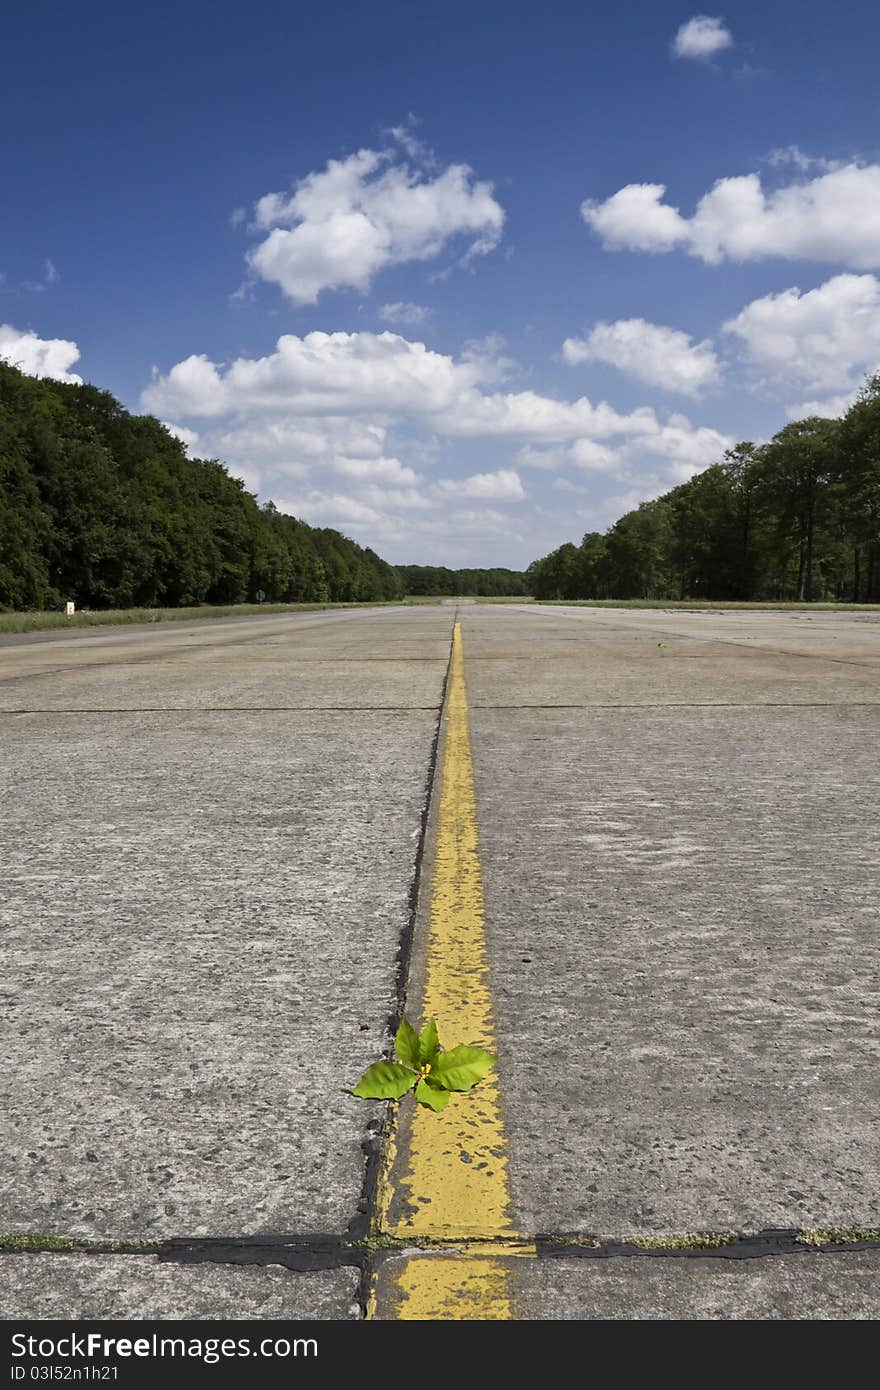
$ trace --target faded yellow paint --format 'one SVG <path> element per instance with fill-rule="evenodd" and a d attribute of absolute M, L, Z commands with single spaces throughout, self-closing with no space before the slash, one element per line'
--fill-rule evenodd
<path fill-rule="evenodd" d="M 443 1047 L 474 1043 L 494 1052 L 496 1044 L 484 920 L 484 904 L 461 629 L 455 622 L 446 706 L 440 794 L 430 884 L 427 958 L 420 1018 L 436 1017 Z M 508 1176 L 508 1157 L 497 1073 L 492 1071 L 473 1092 L 454 1096 L 442 1114 L 406 1105 L 406 1131 L 391 1136 L 378 1202 L 378 1229 L 395 1237 L 446 1241 L 491 1240 L 514 1236 Z M 396 1278 L 402 1298 L 397 1316 L 404 1318 L 514 1318 L 506 1264 L 483 1249 L 481 1256 L 474 1251 L 408 1259 Z"/>
<path fill-rule="evenodd" d="M 459 1256 L 415 1256 L 408 1258 L 395 1279 L 399 1296 L 395 1301 L 394 1315 L 397 1320 L 509 1320 L 515 1317 L 509 1285 L 509 1271 L 504 1261 L 500 1258 Z"/>

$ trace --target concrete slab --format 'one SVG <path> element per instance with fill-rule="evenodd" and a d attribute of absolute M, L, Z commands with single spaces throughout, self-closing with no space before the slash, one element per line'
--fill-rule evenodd
<path fill-rule="evenodd" d="M 438 705 L 448 656 L 451 616 L 434 613 L 425 618 L 411 610 L 375 610 L 368 616 L 354 611 L 258 620 L 250 626 L 216 621 L 158 627 L 122 627 L 88 640 L 72 635 L 63 642 L 0 647 L 0 710 L 142 710 L 174 708 L 237 708 L 430 707 Z"/>
<path fill-rule="evenodd" d="M 506 606 L 490 612 L 484 607 L 462 615 L 468 646 L 468 683 L 472 707 L 564 705 L 578 706 L 740 704 L 880 703 L 880 623 L 837 619 L 847 630 L 846 646 L 837 645 L 840 634 L 819 629 L 806 642 L 791 618 L 785 631 L 778 616 L 771 634 L 762 618 L 751 636 L 741 614 L 735 629 L 725 617 L 695 613 L 660 614 L 643 610 L 533 609 Z"/>
<path fill-rule="evenodd" d="M 840 1255 L 811 1253 L 751 1260 L 729 1260 L 713 1258 L 496 1259 L 495 1263 L 506 1270 L 511 1298 L 519 1320 L 870 1320 L 880 1317 L 880 1252 L 854 1252 Z M 401 1316 L 403 1296 L 396 1279 L 405 1260 L 398 1258 L 383 1263 L 378 1280 L 378 1319 L 389 1320 Z M 476 1306 L 468 1277 L 470 1261 L 459 1260 L 461 1299 L 452 1316 L 467 1320 L 469 1306 Z M 432 1260 L 448 1258 L 440 1255 L 407 1257 Z M 448 1291 L 448 1273 L 442 1284 Z"/>
<path fill-rule="evenodd" d="M 358 1275 L 352 1268 L 299 1274 L 277 1266 L 255 1267 L 164 1263 L 154 1256 L 55 1254 L 0 1255 L 0 1305 L 5 1319 L 197 1320 L 348 1319 L 360 1316 L 356 1302 Z"/>
<path fill-rule="evenodd" d="M 361 1143 L 375 1110 L 340 1093 L 383 1048 L 394 1003 L 398 946 L 406 921 L 436 714 L 405 708 L 384 714 L 190 712 L 5 716 L 0 719 L 0 835 L 4 849 L 2 917 L 6 961 L 0 990 L 11 1027 L 0 1087 L 5 1122 L 0 1140 L 0 1230 L 113 1238 L 268 1231 L 343 1231 L 356 1212 L 365 1165 Z M 410 639 L 442 650 L 452 628 L 447 614 L 430 631 L 415 617 Z M 173 703 L 183 668 L 173 665 L 157 679 L 161 697 Z M 439 703 L 446 662 L 432 657 L 430 700 Z M 229 669 L 249 667 L 249 650 L 228 646 Z M 295 668 L 295 645 L 277 655 L 279 672 Z M 360 679 L 354 662 L 336 680 L 351 688 Z M 78 674 L 103 690 L 107 668 Z M 393 668 L 382 700 L 401 700 Z M 53 688 L 63 702 L 72 677 L 58 673 Z M 379 615 L 369 641 L 382 647 L 385 616 Z"/>
<path fill-rule="evenodd" d="M 366 1126 L 376 1112 L 338 1093 L 384 1045 L 454 612 L 440 607 L 92 635 L 0 646 L 0 696 L 5 708 L 45 712 L 0 715 L 0 838 L 4 844 L 2 916 L 7 967 L 0 989 L 13 1040 L 0 1081 L 0 1231 L 121 1238 L 344 1230 L 358 1206 Z M 879 1223 L 877 853 L 880 626 L 869 617 L 618 612 L 475 605 L 462 612 L 489 938 L 516 1219 L 523 1233 L 577 1231 L 608 1236 Z M 877 1255 L 851 1252 L 735 1261 L 667 1258 L 510 1260 L 520 1317 L 874 1318 Z M 152 1256 L 0 1255 L 16 1316 L 132 1316 L 347 1317 L 355 1272 L 297 1275 L 278 1269 L 160 1265 Z M 384 1264 L 382 1317 L 394 1315 L 393 1260 Z"/>
<path fill-rule="evenodd" d="M 846 685 L 837 706 L 810 709 L 750 707 L 767 656 L 743 652 L 726 686 L 732 709 L 471 709 L 490 953 L 494 974 L 516 1217 L 525 1232 L 574 1230 L 612 1236 L 788 1226 L 876 1225 L 880 1219 L 878 1016 L 878 858 L 871 830 L 880 813 L 879 708 L 848 705 Z M 540 704 L 553 695 L 558 666 L 553 646 L 584 620 L 522 614 L 491 622 L 483 613 L 462 616 L 468 686 L 488 704 L 510 704 L 509 659 L 491 660 L 494 643 L 518 647 L 532 668 L 527 689 L 517 686 L 515 698 Z M 625 673 L 631 692 L 654 704 L 654 675 L 637 675 L 638 638 L 628 662 L 597 640 L 583 641 L 580 679 L 587 694 Z M 796 661 L 788 694 L 795 703 L 815 679 L 824 655 Z"/>

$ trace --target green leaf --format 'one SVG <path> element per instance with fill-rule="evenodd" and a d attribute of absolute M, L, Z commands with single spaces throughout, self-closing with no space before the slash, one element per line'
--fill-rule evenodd
<path fill-rule="evenodd" d="M 356 1097 L 382 1099 L 399 1098 L 412 1088 L 416 1081 L 418 1075 L 408 1067 L 392 1062 L 383 1061 L 371 1065 L 350 1093 Z"/>
<path fill-rule="evenodd" d="M 417 1070 L 420 1065 L 420 1053 L 419 1038 L 414 1029 L 404 1016 L 399 1026 L 396 1036 L 395 1046 L 397 1055 L 404 1064 Z"/>
<path fill-rule="evenodd" d="M 433 1064 L 440 1050 L 439 1038 L 436 1020 L 432 1018 L 427 1021 L 418 1038 L 419 1050 L 419 1065 Z"/>
<path fill-rule="evenodd" d="M 450 1092 L 433 1085 L 422 1079 L 418 1084 L 415 1091 L 416 1100 L 437 1112 L 442 1111 L 446 1106 L 450 1098 Z"/>
<path fill-rule="evenodd" d="M 493 1054 L 477 1047 L 460 1045 L 447 1052 L 440 1052 L 433 1063 L 430 1075 L 431 1081 L 447 1090 L 467 1091 L 480 1080 L 491 1068 L 495 1063 L 496 1059 Z"/>

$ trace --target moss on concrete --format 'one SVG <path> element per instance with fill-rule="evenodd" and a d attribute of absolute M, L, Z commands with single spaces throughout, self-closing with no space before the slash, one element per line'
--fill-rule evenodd
<path fill-rule="evenodd" d="M 159 1242 L 151 1241 L 103 1241 L 64 1237 L 31 1233 L 0 1234 L 0 1251 L 67 1252 L 81 1252 L 140 1253 L 149 1252 L 157 1248 Z"/>
<path fill-rule="evenodd" d="M 797 1233 L 796 1240 L 801 1244 L 813 1246 L 854 1244 L 864 1242 L 880 1242 L 880 1229 L 863 1227 L 827 1227 L 825 1228 L 804 1228 Z"/>

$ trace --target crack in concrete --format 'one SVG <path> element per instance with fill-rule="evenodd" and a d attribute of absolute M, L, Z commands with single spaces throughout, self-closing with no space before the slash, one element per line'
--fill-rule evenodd
<path fill-rule="evenodd" d="M 391 706 L 303 705 L 299 706 L 199 706 L 96 708 L 24 708 L 0 710 L 0 716 L 51 715 L 88 715 L 161 713 L 178 715 L 244 713 L 267 714 L 301 712 L 353 713 L 358 712 L 397 713 L 436 712 L 442 709 L 442 705 L 410 706 Z"/>
<path fill-rule="evenodd" d="M 0 1237 L 0 1256 L 87 1254 L 96 1258 L 107 1255 L 156 1256 L 163 1263 L 281 1266 L 297 1273 L 356 1267 L 368 1283 L 378 1264 L 388 1258 L 425 1253 L 526 1258 L 542 1260 L 633 1258 L 674 1259 L 761 1259 L 783 1255 L 840 1254 L 880 1250 L 880 1231 L 872 1228 L 830 1228 L 816 1231 L 793 1228 L 770 1228 L 748 1233 L 702 1233 L 651 1237 L 633 1236 L 614 1240 L 575 1233 L 482 1238 L 448 1236 L 441 1238 L 402 1239 L 321 1233 L 305 1234 L 272 1234 L 236 1237 L 175 1237 L 159 1242 L 95 1241 L 47 1236 Z M 534 1254 L 524 1253 L 524 1241 L 534 1246 Z"/>
<path fill-rule="evenodd" d="M 670 702 L 655 703 L 600 703 L 560 704 L 550 703 L 493 704 L 471 703 L 470 709 L 493 710 L 528 710 L 537 709 L 560 710 L 604 710 L 627 709 L 641 710 L 688 709 L 742 709 L 855 708 L 865 708 L 880 707 L 880 701 L 827 701 L 781 702 L 762 701 L 754 702 L 723 702 L 719 701 L 701 702 Z"/>
<path fill-rule="evenodd" d="M 386 1051 L 389 1060 L 393 1053 L 393 1040 L 404 1014 L 417 917 L 422 869 L 437 768 L 443 713 L 446 703 L 454 650 L 454 638 L 458 613 L 457 608 L 453 615 L 446 671 L 444 678 L 429 758 L 418 838 L 409 892 L 407 917 L 400 937 L 395 985 L 396 1009 L 388 1021 L 389 1039 Z M 386 1106 L 382 1122 L 370 1134 L 369 1130 L 361 1144 L 367 1160 L 357 1214 L 349 1224 L 349 1233 L 352 1238 L 366 1238 L 373 1227 L 378 1207 L 383 1153 L 394 1130 L 390 1107 Z M 373 1276 L 373 1259 L 367 1254 L 360 1265 L 360 1276 L 357 1297 L 362 1319 L 366 1318 Z"/>
<path fill-rule="evenodd" d="M 56 674 L 68 674 L 108 667 L 120 667 L 137 666 L 159 661 L 166 662 L 176 661 L 191 652 L 211 652 L 215 649 L 249 645 L 276 640 L 278 634 L 261 632 L 250 636 L 232 636 L 225 640 L 203 641 L 194 641 L 176 645 L 173 650 L 159 653 L 151 651 L 132 655 L 127 661 L 119 659 L 81 662 L 42 669 L 38 671 L 0 677 L 0 683 L 9 684 L 39 679 Z M 356 616 L 357 610 L 345 610 L 315 621 L 307 619 L 297 626 L 300 631 L 306 630 L 310 633 L 321 627 L 335 626 Z M 150 624 L 121 625 L 122 633 L 114 629 L 112 635 L 122 637 L 130 632 L 130 628 L 150 628 Z M 161 635 L 171 637 L 175 635 L 172 630 L 162 629 Z M 103 637 L 111 634 L 102 632 Z"/>

